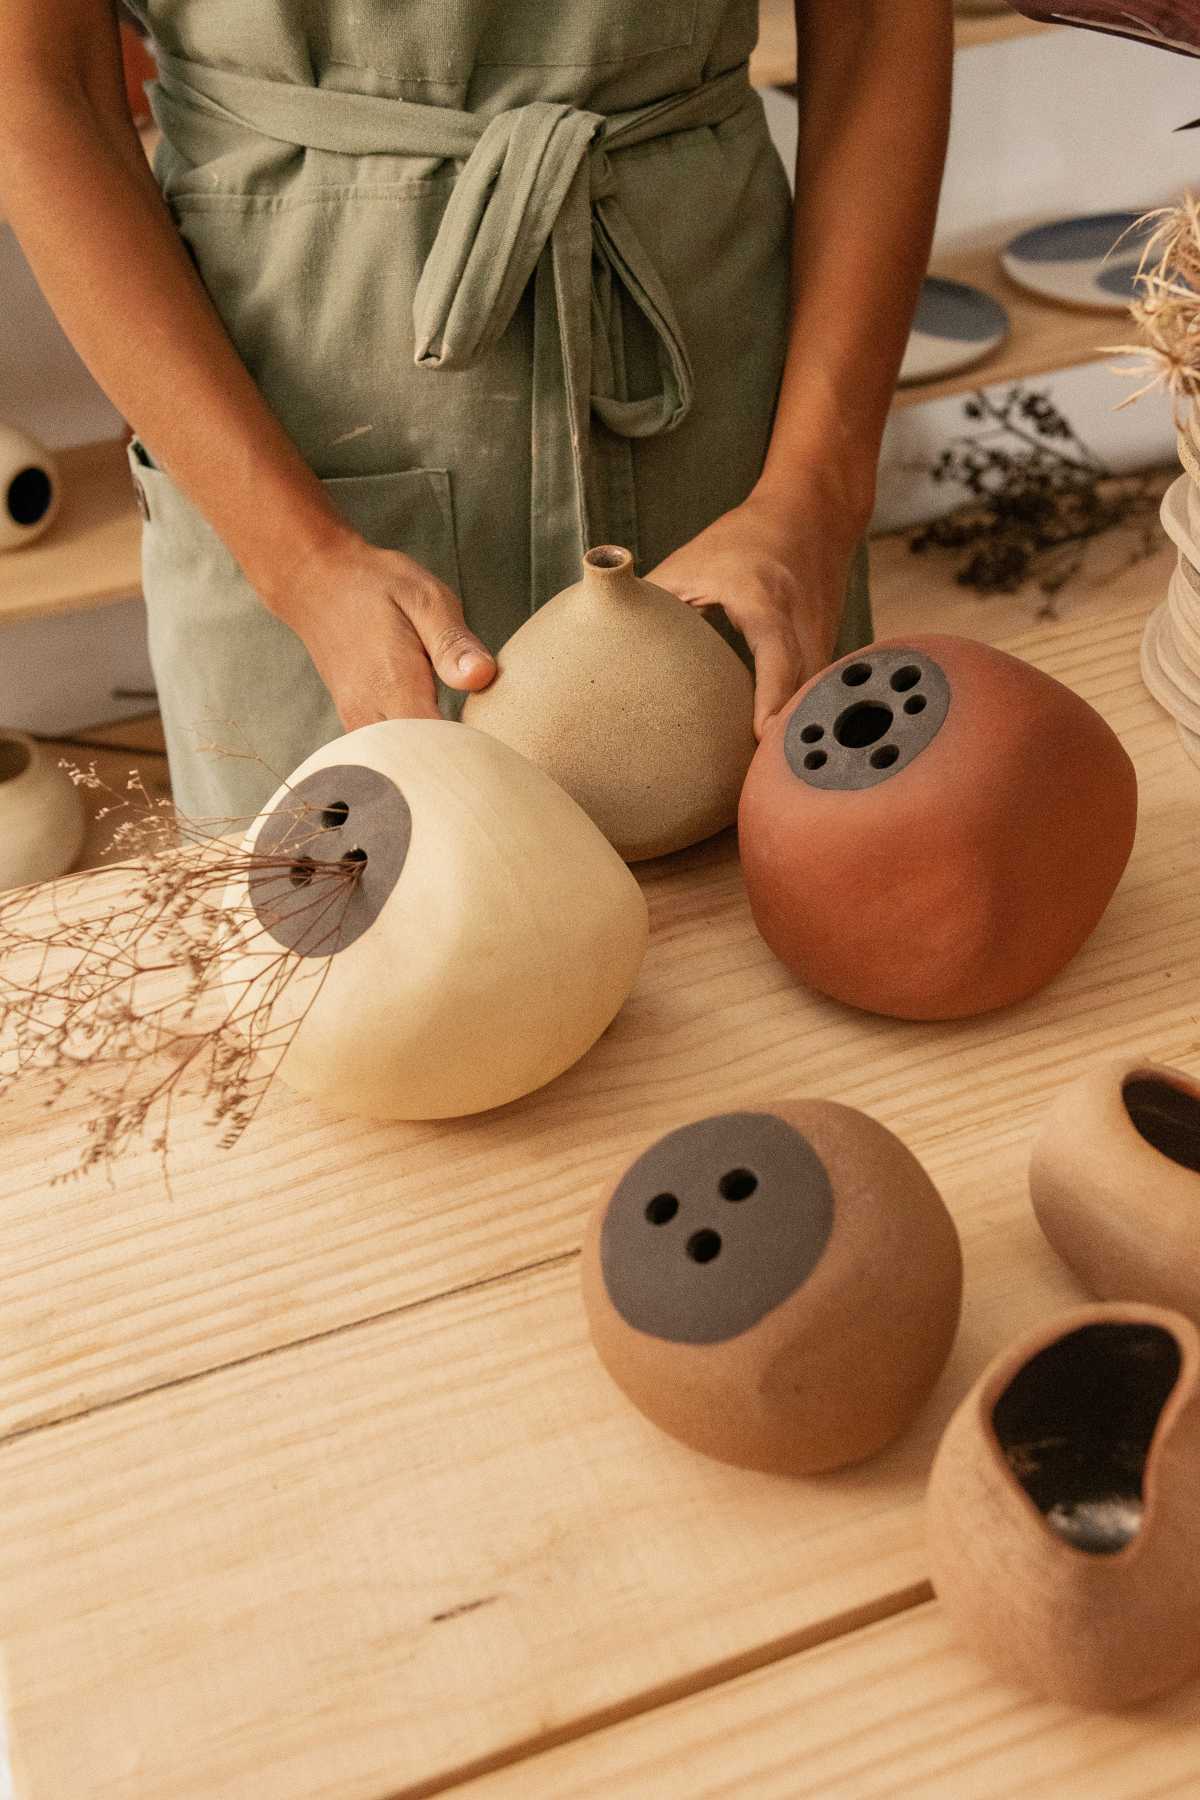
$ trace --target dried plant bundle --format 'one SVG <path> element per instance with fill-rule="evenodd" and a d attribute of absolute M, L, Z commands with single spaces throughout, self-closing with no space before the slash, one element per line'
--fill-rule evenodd
<path fill-rule="evenodd" d="M 1144 377 L 1141 386 L 1119 403 L 1118 410 L 1154 390 L 1163 389 L 1172 397 L 1176 427 L 1182 430 L 1189 411 L 1200 392 L 1200 206 L 1189 192 L 1179 203 L 1147 213 L 1133 230 L 1154 226 L 1144 245 L 1135 280 L 1135 295 L 1129 310 L 1141 336 L 1138 343 L 1106 347 L 1107 355 L 1132 357 L 1132 362 L 1113 365 L 1118 374 Z"/>
<path fill-rule="evenodd" d="M 64 765 L 73 780 L 107 798 L 98 815 L 116 820 L 109 850 L 123 859 L 63 881 L 0 893 L 0 1105 L 20 1081 L 38 1070 L 48 1073 L 47 1109 L 70 1097 L 95 1097 L 80 1160 L 70 1176 L 105 1168 L 136 1141 L 148 1141 L 165 1162 L 174 1104 L 186 1083 L 198 1085 L 221 1147 L 231 1147 L 251 1123 L 290 1041 L 320 990 L 362 865 L 352 858 L 331 862 L 306 853 L 324 826 L 319 812 L 298 799 L 283 851 L 264 856 L 243 842 L 247 821 L 190 823 L 168 802 L 151 796 L 134 770 L 121 794 L 106 786 L 94 769 Z M 276 940 L 270 928 L 286 916 L 292 943 L 302 928 L 304 956 Z"/>
<path fill-rule="evenodd" d="M 935 483 L 962 488 L 964 502 L 921 527 L 908 541 L 917 554 L 934 547 L 967 553 L 955 579 L 982 594 L 1015 592 L 1026 582 L 1035 580 L 1043 596 L 1042 616 L 1053 616 L 1055 595 L 1079 572 L 1095 540 L 1117 527 L 1134 527 L 1136 532 L 1123 567 L 1153 553 L 1159 547 L 1158 514 L 1161 487 L 1154 475 L 1115 476 L 1082 440 L 1046 393 L 1017 385 L 998 397 L 979 389 L 963 403 L 969 429 L 950 442 L 927 472 Z"/>

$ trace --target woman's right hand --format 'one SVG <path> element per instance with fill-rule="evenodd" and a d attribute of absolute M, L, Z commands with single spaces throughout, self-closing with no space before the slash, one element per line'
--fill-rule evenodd
<path fill-rule="evenodd" d="M 392 718 L 439 716 L 433 671 L 451 688 L 472 692 L 488 685 L 497 671 L 494 657 L 466 626 L 459 597 L 419 563 L 403 553 L 374 546 L 356 534 L 339 534 L 335 547 L 304 559 L 289 570 L 285 586 L 267 600 L 273 612 L 299 634 L 332 697 L 345 730 Z"/>

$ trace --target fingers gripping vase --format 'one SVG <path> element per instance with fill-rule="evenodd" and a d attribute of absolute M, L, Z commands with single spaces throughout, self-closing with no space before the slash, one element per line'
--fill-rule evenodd
<path fill-rule="evenodd" d="M 645 901 L 630 872 L 585 815 L 552 780 L 503 744 L 465 726 L 438 719 L 377 723 L 339 738 L 306 760 L 270 802 L 248 836 L 261 865 L 237 882 L 227 902 L 258 921 L 229 960 L 227 980 L 248 985 L 245 1009 L 265 1008 L 261 1023 L 289 1042 L 278 1069 L 289 1084 L 338 1110 L 379 1118 L 430 1119 L 475 1113 L 515 1099 L 552 1080 L 583 1055 L 613 1019 L 636 979 L 648 935 Z M 304 966 L 282 982 L 273 968 L 282 952 Z M 352 884 L 327 878 L 350 864 L 358 869 Z"/>
<path fill-rule="evenodd" d="M 962 1284 L 961 1252 L 953 1221 L 920 1164 L 888 1130 L 865 1115 L 836 1103 L 808 1100 L 712 1117 L 674 1131 L 653 1145 L 627 1169 L 590 1222 L 582 1260 L 583 1293 L 593 1342 L 609 1374 L 647 1418 L 685 1444 L 725 1462 L 788 1475 L 813 1474 L 864 1459 L 897 1436 L 918 1412 L 946 1360 L 957 1328 Z"/>
<path fill-rule="evenodd" d="M 1074 692 L 1021 660 L 972 640 L 933 636 L 876 643 L 836 663 L 808 684 L 764 735 L 743 790 L 739 819 L 742 866 L 755 923 L 769 946 L 802 981 L 837 1000 L 883 1014 L 930 1021 L 978 1014 L 1027 996 L 1050 980 L 1079 949 L 1099 920 L 1126 865 L 1135 831 L 1137 798 L 1133 765 L 1109 726 Z"/>
<path fill-rule="evenodd" d="M 629 551 L 607 545 L 587 552 L 581 581 L 542 606 L 503 647 L 494 683 L 467 698 L 462 719 L 513 746 L 566 788 L 627 862 L 676 851 L 734 824 L 739 792 L 754 751 L 752 678 L 736 654 L 700 613 L 636 574 Z"/>
<path fill-rule="evenodd" d="M 1029 1181 L 1035 1214 L 1049 1241 L 1091 1292 L 1101 1298 L 1143 1301 L 1175 1308 L 1200 1323 L 1200 1084 L 1182 1071 L 1128 1055 L 1090 1071 L 1064 1090 L 1048 1113 L 1032 1154 Z"/>
<path fill-rule="evenodd" d="M 1083 1308 L 1042 1327 L 995 1360 L 953 1416 L 935 1458 L 928 1489 L 927 1527 L 934 1588 L 961 1637 L 1002 1677 L 1054 1699 L 1097 1708 L 1126 1706 L 1166 1691 L 1200 1671 L 1200 1336 L 1184 1315 L 1154 1307 L 1123 1304 Z"/>

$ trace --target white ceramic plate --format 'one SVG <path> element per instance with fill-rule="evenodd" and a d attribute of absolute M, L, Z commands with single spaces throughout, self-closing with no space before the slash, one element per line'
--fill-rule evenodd
<path fill-rule="evenodd" d="M 1200 703 L 1182 688 L 1172 671 L 1172 666 L 1179 668 L 1178 654 L 1170 640 L 1172 628 L 1168 605 L 1165 601 L 1150 615 L 1142 640 L 1140 656 L 1142 678 L 1151 695 L 1176 721 L 1187 726 L 1190 730 L 1200 733 Z"/>
<path fill-rule="evenodd" d="M 1192 527 L 1190 492 L 1194 485 L 1187 474 L 1182 474 L 1171 483 L 1164 495 L 1160 508 L 1160 519 L 1167 536 L 1194 566 L 1200 566 L 1200 548 L 1196 544 Z"/>
<path fill-rule="evenodd" d="M 1133 212 L 1114 212 L 1061 219 L 1034 228 L 1015 237 L 1001 253 L 1001 265 L 1012 280 L 1043 298 L 1095 310 L 1119 312 L 1126 310 L 1135 292 L 1133 280 L 1150 227 L 1134 230 L 1141 215 Z"/>
<path fill-rule="evenodd" d="M 899 376 L 899 384 L 906 385 L 947 377 L 973 365 L 996 349 L 1008 336 L 1009 320 L 1006 311 L 993 297 L 970 285 L 938 277 L 927 277 L 922 285 L 913 326 Z"/>

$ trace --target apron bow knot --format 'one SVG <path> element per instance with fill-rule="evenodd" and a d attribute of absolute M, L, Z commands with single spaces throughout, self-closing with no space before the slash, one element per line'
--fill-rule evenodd
<path fill-rule="evenodd" d="M 744 64 L 689 91 L 622 113 L 605 116 L 558 102 L 534 101 L 483 120 L 473 113 L 380 96 L 308 86 L 206 65 L 159 50 L 157 80 L 147 86 L 154 115 L 171 147 L 193 164 L 202 164 L 251 131 L 285 143 L 355 156 L 382 154 L 453 160 L 462 164 L 413 296 L 414 360 L 429 370 L 462 370 L 482 358 L 508 327 L 531 277 L 534 281 L 534 444 L 531 542 L 534 604 L 555 590 L 542 579 L 536 547 L 562 517 L 566 503 L 555 444 L 568 435 L 580 552 L 605 537 L 637 548 L 629 441 L 672 430 L 686 417 L 693 397 L 693 371 L 671 299 L 621 200 L 612 155 L 621 149 L 687 130 L 714 127 L 755 101 Z M 631 305 L 652 337 L 659 378 L 655 391 L 630 399 L 625 390 L 625 318 Z M 608 479 L 604 506 L 595 491 L 590 424 L 593 415 L 626 445 L 620 458 L 607 445 Z"/>

